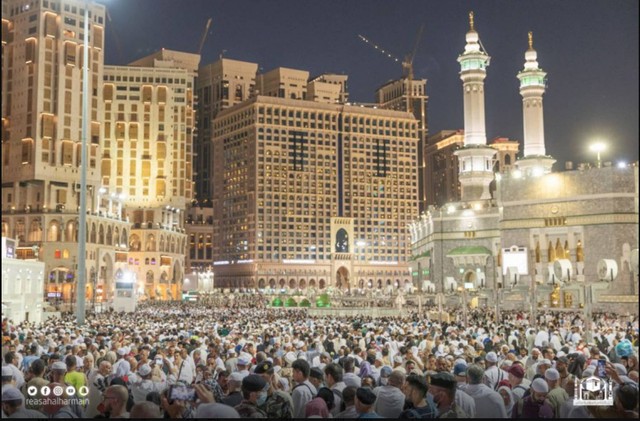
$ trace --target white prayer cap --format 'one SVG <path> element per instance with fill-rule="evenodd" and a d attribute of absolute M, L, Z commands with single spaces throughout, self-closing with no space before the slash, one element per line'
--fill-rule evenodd
<path fill-rule="evenodd" d="M 548 385 L 545 380 L 541 378 L 537 378 L 532 382 L 531 386 L 534 391 L 538 393 L 548 393 L 549 389 Z"/>

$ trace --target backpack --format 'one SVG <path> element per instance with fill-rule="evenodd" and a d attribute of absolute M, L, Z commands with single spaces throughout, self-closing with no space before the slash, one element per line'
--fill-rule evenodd
<path fill-rule="evenodd" d="M 304 383 L 301 383 L 297 385 L 292 389 L 292 392 L 296 389 L 301 386 L 306 386 L 309 390 L 311 392 L 312 398 L 315 398 L 316 396 L 315 392 L 314 394 L 311 388 L 308 384 Z"/>

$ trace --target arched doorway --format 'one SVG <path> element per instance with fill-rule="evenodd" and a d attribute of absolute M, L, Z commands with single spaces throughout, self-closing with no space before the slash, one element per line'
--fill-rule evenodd
<path fill-rule="evenodd" d="M 260 289 L 264 289 L 265 287 L 265 280 L 264 278 L 260 278 L 258 282 L 258 288 Z"/>
<path fill-rule="evenodd" d="M 466 272 L 463 278 L 465 283 L 471 283 L 474 285 L 474 289 L 476 287 L 476 283 L 477 279 L 476 272 L 472 271 L 467 271 L 469 272 Z"/>
<path fill-rule="evenodd" d="M 269 286 L 271 289 L 275 289 L 276 287 L 276 280 L 272 278 L 269 281 Z"/>
<path fill-rule="evenodd" d="M 324 279 L 320 279 L 319 282 L 319 288 L 320 290 L 324 290 L 326 286 L 326 283 Z"/>
<path fill-rule="evenodd" d="M 349 290 L 350 288 L 349 270 L 345 267 L 340 267 L 336 273 L 336 288 L 340 289 Z"/>
<path fill-rule="evenodd" d="M 299 281 L 299 289 L 303 290 L 306 289 L 306 281 L 307 280 L 303 279 Z"/>

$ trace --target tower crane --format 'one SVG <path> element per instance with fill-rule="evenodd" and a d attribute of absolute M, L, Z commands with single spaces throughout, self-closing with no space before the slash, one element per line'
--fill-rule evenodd
<path fill-rule="evenodd" d="M 413 112 L 413 106 L 412 102 L 414 71 L 413 63 L 424 29 L 424 24 L 422 24 L 419 29 L 415 41 L 413 50 L 405 56 L 403 60 L 401 60 L 394 54 L 374 43 L 362 35 L 358 34 L 358 37 L 364 42 L 370 45 L 384 55 L 396 62 L 401 62 L 403 73 L 403 77 L 407 79 L 407 96 L 406 111 Z"/>
<path fill-rule="evenodd" d="M 211 26 L 212 22 L 212 18 L 209 18 L 207 22 L 200 41 L 199 47 L 197 53 L 199 55 L 201 55 L 202 50 L 208 34 L 208 32 Z"/>

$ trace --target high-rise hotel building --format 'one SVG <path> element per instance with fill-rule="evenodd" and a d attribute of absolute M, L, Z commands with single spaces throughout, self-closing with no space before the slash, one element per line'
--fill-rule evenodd
<path fill-rule="evenodd" d="M 192 176 L 194 111 L 193 84 L 199 61 L 199 55 L 168 50 L 163 50 L 136 61 L 127 66 L 105 66 L 103 94 L 104 100 L 104 151 L 101 157 L 101 186 L 109 192 L 121 195 L 128 220 L 133 224 L 129 241 L 128 268 L 137 275 L 138 293 L 152 299 L 179 299 L 184 275 L 187 235 L 184 227 L 185 211 L 193 196 Z"/>
<path fill-rule="evenodd" d="M 36 256 L 45 262 L 45 288 L 51 301 L 70 304 L 75 296 L 77 263 L 80 258 L 87 261 L 87 298 L 93 302 L 101 300 L 115 273 L 124 265 L 118 257 L 123 251 L 125 256 L 129 225 L 122 217 L 117 205 L 100 197 L 100 160 L 103 153 L 102 86 L 104 53 L 105 7 L 90 2 L 89 19 L 89 34 L 84 33 L 84 1 L 66 0 L 2 1 L 2 235 L 19 239 L 18 257 L 27 258 Z M 89 36 L 89 140 L 87 182 L 87 256 L 77 256 L 77 249 L 81 142 L 83 41 Z"/>
<path fill-rule="evenodd" d="M 271 96 L 258 95 L 221 112 L 213 123 L 214 171 L 213 175 L 215 231 L 213 245 L 215 287 L 313 289 L 336 288 L 373 288 L 400 287 L 411 280 L 408 263 L 410 248 L 408 224 L 417 214 L 417 167 L 415 158 L 418 139 L 417 122 L 410 113 L 338 104 L 332 104 Z"/>
<path fill-rule="evenodd" d="M 426 93 L 427 79 L 409 79 L 407 76 L 399 79 L 388 82 L 376 90 L 375 97 L 377 103 L 379 107 L 386 109 L 405 111 L 411 112 L 418 121 L 418 133 L 419 139 L 417 153 L 415 158 L 418 166 L 418 204 L 420 213 L 424 212 L 427 208 L 428 204 L 428 190 L 433 180 L 428 177 L 428 163 L 426 158 L 428 145 L 427 140 L 428 130 L 427 111 L 428 97 Z"/>

